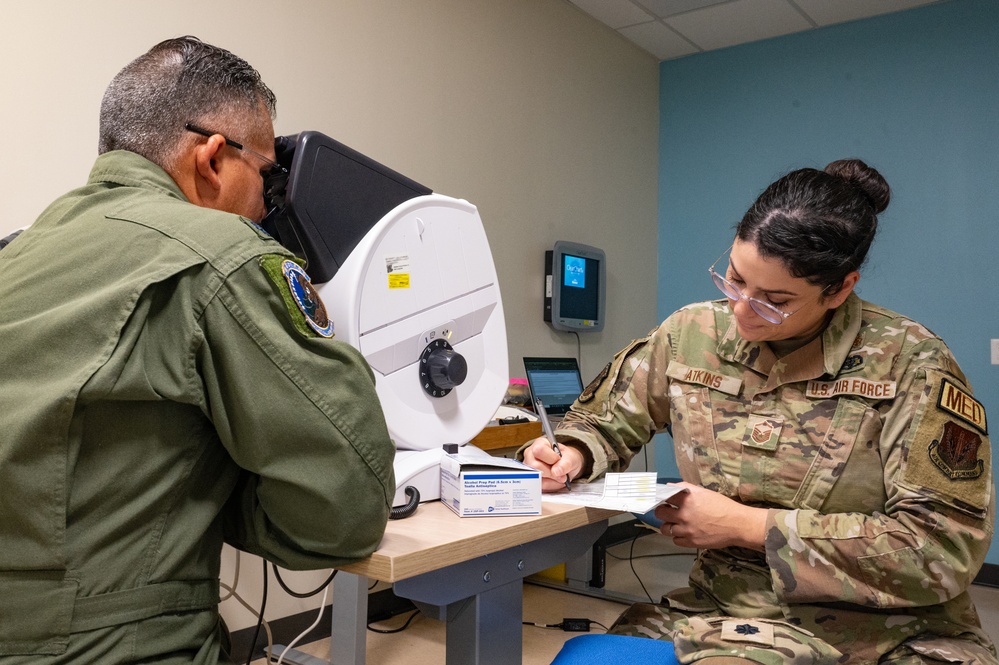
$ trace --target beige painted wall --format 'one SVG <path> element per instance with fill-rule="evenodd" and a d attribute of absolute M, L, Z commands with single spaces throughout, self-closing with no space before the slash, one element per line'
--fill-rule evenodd
<path fill-rule="evenodd" d="M 523 355 L 576 355 L 576 337 L 553 331 L 542 319 L 543 252 L 559 238 L 602 247 L 609 261 L 608 324 L 602 333 L 581 334 L 582 373 L 595 375 L 615 351 L 656 324 L 658 65 L 654 59 L 562 0 L 173 0 L 155 3 L 135 0 L 91 0 L 87 3 L 37 0 L 6 4 L 0 46 L 0 117 L 6 157 L 0 161 L 1 234 L 29 224 L 51 199 L 84 181 L 95 156 L 99 102 L 107 83 L 122 66 L 160 39 L 190 33 L 234 51 L 255 65 L 278 96 L 278 134 L 317 129 L 441 193 L 472 201 L 481 211 L 499 275 L 507 323 L 511 376 L 521 376 Z M 271 593 L 268 618 L 317 604 L 284 601 L 279 590 Z M 260 594 L 246 578 L 259 577 L 259 559 L 243 566 L 242 589 L 255 606 Z M 250 624 L 250 615 L 227 600 L 223 610 L 234 630 Z M 308 588 L 313 576 L 292 577 L 299 589 Z"/>

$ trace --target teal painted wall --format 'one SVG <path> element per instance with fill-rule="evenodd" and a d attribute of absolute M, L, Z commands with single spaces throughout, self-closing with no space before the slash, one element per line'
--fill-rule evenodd
<path fill-rule="evenodd" d="M 932 329 L 947 341 L 994 422 L 999 422 L 999 366 L 990 365 L 990 339 L 999 337 L 999 280 L 996 263 L 999 235 L 999 3 L 994 0 L 956 0 L 946 3 L 665 62 L 661 65 L 661 97 L 658 309 L 661 319 L 688 302 L 717 297 L 706 268 L 730 244 L 735 224 L 763 188 L 786 171 L 806 166 L 820 168 L 834 159 L 857 156 L 881 171 L 893 189 L 893 201 L 880 219 L 880 229 L 857 290 L 861 297 L 904 314 Z M 677 475 L 670 446 L 659 444 L 657 456 L 661 476 Z M 999 547 L 994 543 L 988 562 L 999 563 Z"/>

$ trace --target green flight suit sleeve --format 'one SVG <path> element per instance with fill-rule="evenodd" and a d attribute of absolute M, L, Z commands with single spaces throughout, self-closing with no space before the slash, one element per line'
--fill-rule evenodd
<path fill-rule="evenodd" d="M 201 322 L 204 338 L 199 355 L 199 370 L 205 383 L 208 412 L 224 445 L 243 472 L 223 515 L 225 540 L 237 548 L 259 555 L 289 569 L 325 568 L 362 558 L 373 552 L 383 535 L 395 489 L 393 470 L 394 451 L 375 390 L 372 372 L 357 350 L 346 344 L 301 329 L 278 284 L 268 275 L 260 259 L 252 259 L 229 275 L 206 306 Z"/>

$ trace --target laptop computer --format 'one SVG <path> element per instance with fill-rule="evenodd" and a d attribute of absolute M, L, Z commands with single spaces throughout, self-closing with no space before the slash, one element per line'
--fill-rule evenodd
<path fill-rule="evenodd" d="M 531 357 L 523 357 L 529 387 L 533 400 L 540 398 L 550 418 L 560 419 L 583 390 L 579 368 L 575 358 Z"/>

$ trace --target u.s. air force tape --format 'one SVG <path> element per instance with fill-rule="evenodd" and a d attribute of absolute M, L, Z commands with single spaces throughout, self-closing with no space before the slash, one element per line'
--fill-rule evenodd
<path fill-rule="evenodd" d="M 282 264 L 281 269 L 288 283 L 292 296 L 305 318 L 307 323 L 315 332 L 324 337 L 332 337 L 334 333 L 333 323 L 329 318 L 325 307 L 318 292 L 311 283 L 310 279 L 301 266 L 290 260 L 285 260 Z"/>

